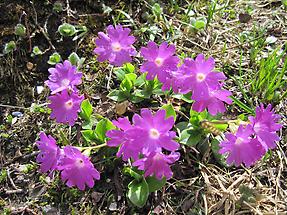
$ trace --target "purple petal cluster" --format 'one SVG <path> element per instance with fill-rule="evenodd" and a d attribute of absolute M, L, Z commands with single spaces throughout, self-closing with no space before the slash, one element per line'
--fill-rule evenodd
<path fill-rule="evenodd" d="M 277 122 L 281 117 L 273 112 L 272 108 L 269 104 L 265 110 L 262 103 L 260 106 L 256 108 L 256 113 L 255 117 L 251 116 L 249 118 L 250 123 L 245 127 L 241 124 L 235 134 L 229 133 L 225 134 L 226 141 L 221 142 L 220 147 L 219 153 L 223 154 L 227 153 L 227 163 L 230 164 L 234 163 L 237 167 L 238 166 L 243 163 L 248 167 L 252 165 L 257 161 L 263 157 L 268 150 L 276 147 L 276 141 L 280 140 L 279 136 L 275 133 L 283 126 Z"/>
<path fill-rule="evenodd" d="M 157 76 L 161 82 L 165 80 L 167 76 L 169 71 L 173 71 L 177 69 L 177 66 L 179 62 L 179 58 L 176 56 L 174 56 L 176 50 L 174 45 L 168 45 L 167 41 L 162 43 L 162 44 L 158 46 L 155 42 L 152 41 L 148 42 L 147 47 L 142 47 L 140 51 L 145 60 L 146 60 L 140 68 L 141 73 L 142 72 L 147 72 L 147 77 L 146 77 L 149 81 Z"/>
<path fill-rule="evenodd" d="M 63 64 L 61 63 L 56 64 L 55 68 L 51 68 L 48 70 L 50 74 L 51 75 L 47 78 L 50 80 L 45 81 L 45 83 L 50 89 L 52 91 L 51 94 L 54 94 L 62 91 L 66 89 L 66 90 L 70 90 L 77 91 L 76 86 L 81 84 L 82 82 L 81 77 L 82 79 L 82 73 L 77 71 L 77 70 L 76 66 L 74 66 L 67 60 L 65 60 Z"/>
<path fill-rule="evenodd" d="M 50 88 L 52 96 L 48 97 L 51 103 L 47 106 L 52 109 L 51 118 L 56 120 L 56 122 L 61 123 L 66 123 L 73 127 L 78 117 L 78 113 L 80 110 L 80 105 L 84 98 L 84 96 L 79 95 L 76 86 L 82 83 L 81 79 L 82 77 L 82 73 L 77 71 L 77 68 L 70 63 L 69 61 L 65 60 L 63 64 L 59 62 L 54 68 L 50 68 L 49 71 L 50 73 L 49 80 L 45 81 L 45 84 Z"/>
<path fill-rule="evenodd" d="M 204 109 L 208 109 L 209 113 L 213 115 L 225 112 L 224 102 L 231 105 L 232 101 L 229 97 L 232 93 L 222 88 L 222 83 L 226 78 L 223 72 L 218 72 L 214 71 L 215 62 L 213 58 L 211 57 L 206 60 L 203 54 L 199 54 L 194 60 L 190 58 L 186 58 L 181 66 L 178 66 L 180 60 L 175 54 L 175 45 L 169 45 L 165 42 L 158 47 L 154 42 L 149 42 L 147 47 L 141 47 L 141 54 L 144 58 L 146 60 L 140 68 L 141 72 L 147 72 L 147 79 L 153 79 L 156 75 L 163 84 L 162 90 L 168 90 L 172 87 L 173 91 L 177 93 L 185 93 L 192 92 L 192 99 L 194 100 L 193 109 L 201 113 Z"/>
<path fill-rule="evenodd" d="M 82 154 L 76 147 L 70 146 L 65 146 L 64 149 L 60 149 L 56 144 L 56 140 L 51 136 L 47 136 L 45 133 L 41 132 L 40 135 L 40 141 L 37 141 L 36 143 L 40 151 L 39 155 L 37 157 L 37 162 L 41 163 L 40 168 L 41 172 L 45 172 L 57 170 L 61 171 L 61 179 L 65 182 L 67 186 L 71 187 L 76 186 L 81 190 L 85 189 L 86 185 L 91 188 L 94 186 L 94 180 L 100 180 L 100 174 L 94 167 L 90 160 L 87 156 Z"/>
<path fill-rule="evenodd" d="M 49 97 L 48 97 L 51 102 L 48 106 L 48 107 L 52 109 L 51 115 L 49 116 L 53 119 L 56 119 L 57 124 L 58 123 L 68 123 L 72 127 L 75 123 L 78 117 L 78 112 L 80 111 L 80 107 L 83 100 L 84 100 L 84 96 L 83 95 L 81 96 L 76 92 L 71 91 L 70 94 L 67 90 L 63 90 L 62 92 L 56 94 Z"/>
<path fill-rule="evenodd" d="M 41 164 L 40 167 L 41 172 L 46 173 L 46 172 L 55 170 L 57 167 L 57 163 L 59 159 L 60 155 L 60 150 L 58 146 L 56 144 L 56 140 L 51 136 L 50 135 L 48 136 L 43 132 L 41 132 L 39 136 L 40 136 L 40 140 L 36 142 L 36 144 L 40 151 L 36 159 L 37 162 Z"/>
<path fill-rule="evenodd" d="M 128 28 L 124 28 L 120 25 L 115 26 L 109 25 L 107 28 L 107 34 L 100 32 L 98 33 L 98 37 L 95 41 L 97 47 L 94 50 L 94 54 L 98 54 L 98 61 L 103 62 L 103 61 L 108 60 L 110 64 L 117 66 L 122 66 L 124 63 L 131 62 L 132 58 L 130 57 L 136 55 L 136 51 L 134 47 L 132 45 L 135 41 L 135 37 L 129 35 L 131 30 Z"/>
<path fill-rule="evenodd" d="M 264 110 L 264 105 L 262 104 L 256 108 L 256 113 L 255 117 L 251 116 L 249 117 L 249 121 L 250 121 L 253 128 L 254 133 L 258 138 L 258 139 L 267 151 L 270 147 L 270 149 L 274 149 L 276 147 L 276 143 L 275 142 L 280 140 L 280 137 L 276 134 L 277 130 L 278 132 L 282 126 L 278 121 L 281 119 L 280 115 L 274 113 L 270 104 Z"/>
<path fill-rule="evenodd" d="M 61 174 L 61 179 L 66 182 L 67 186 L 71 187 L 73 186 L 77 186 L 80 190 L 84 190 L 86 185 L 91 188 L 94 186 L 94 180 L 99 180 L 100 178 L 100 173 L 96 170 L 88 157 L 84 155 L 76 148 L 72 146 L 65 146 L 63 150 L 64 151 L 64 155 L 60 161 L 59 160 L 59 164 L 58 169 L 62 171 Z"/>
<path fill-rule="evenodd" d="M 166 118 L 166 114 L 165 110 L 159 110 L 153 115 L 151 111 L 147 109 L 142 109 L 140 115 L 136 114 L 133 117 L 133 124 L 131 124 L 127 118 L 122 118 L 112 122 L 121 130 L 112 130 L 107 132 L 107 137 L 111 138 L 106 144 L 111 147 L 119 147 L 119 150 L 117 154 L 118 157 L 122 156 L 125 161 L 131 158 L 134 162 L 133 165 L 138 167 L 141 170 L 145 170 L 145 176 L 149 176 L 153 175 L 160 179 L 164 177 L 168 179 L 172 176 L 172 172 L 170 168 L 170 165 L 179 159 L 179 153 L 175 152 L 179 147 L 179 144 L 173 140 L 176 135 L 174 131 L 170 131 L 174 124 L 174 120 L 172 117 Z M 165 151 L 170 151 L 171 153 L 167 155 L 162 152 Z"/>

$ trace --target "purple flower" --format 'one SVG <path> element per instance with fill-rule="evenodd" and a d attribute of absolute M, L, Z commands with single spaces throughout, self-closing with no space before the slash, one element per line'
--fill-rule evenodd
<path fill-rule="evenodd" d="M 120 25 L 115 26 L 115 28 L 111 25 L 110 24 L 107 28 L 107 34 L 100 32 L 98 33 L 98 37 L 95 41 L 95 42 L 97 46 L 94 50 L 94 54 L 95 54 L 99 55 L 97 59 L 101 62 L 107 60 L 112 64 L 116 66 L 122 66 L 124 63 L 131 62 L 131 56 L 135 56 L 136 55 L 136 51 L 134 47 L 132 45 L 135 41 L 135 37 L 133 36 L 129 36 L 129 34 L 131 30 L 128 28 L 124 28 Z"/>
<path fill-rule="evenodd" d="M 211 115 L 216 115 L 217 113 L 221 113 L 225 112 L 226 108 L 225 110 L 224 102 L 228 103 L 226 104 L 230 104 L 232 103 L 232 99 L 228 97 L 232 94 L 232 93 L 227 90 L 219 89 L 215 90 L 211 90 L 208 92 L 208 96 L 205 97 L 200 100 L 196 100 L 196 96 L 192 95 L 192 99 L 196 101 L 192 104 L 192 109 L 198 112 L 202 112 L 206 107 Z"/>
<path fill-rule="evenodd" d="M 43 132 L 41 132 L 39 136 L 40 136 L 40 140 L 36 142 L 36 144 L 40 151 L 36 159 L 41 165 L 40 166 L 40 171 L 46 173 L 46 172 L 55 170 L 57 168 L 57 164 L 60 154 L 60 150 L 58 146 L 56 144 L 56 140 L 51 136 L 50 135 L 48 136 Z"/>
<path fill-rule="evenodd" d="M 173 117 L 166 118 L 166 110 L 159 110 L 153 115 L 151 111 L 147 109 L 141 109 L 141 115 L 133 115 L 133 125 L 129 122 L 128 118 L 121 118 L 117 121 L 113 121 L 113 124 L 121 130 L 111 130 L 107 132 L 107 136 L 111 139 L 107 143 L 108 146 L 113 147 L 119 146 L 119 150 L 117 154 L 118 157 L 122 156 L 125 161 L 132 157 L 134 164 L 132 165 L 138 166 L 140 170 L 145 170 L 145 177 L 155 174 L 158 179 L 164 177 L 169 178 L 173 175 L 169 165 L 179 159 L 179 153 L 173 152 L 179 148 L 179 144 L 173 140 L 176 136 L 175 132 L 169 130 L 174 126 L 174 121 Z M 162 153 L 163 148 L 164 149 L 172 152 L 167 156 Z"/>
<path fill-rule="evenodd" d="M 80 110 L 80 105 L 84 98 L 84 96 L 79 96 L 76 92 L 72 92 L 69 94 L 67 90 L 64 90 L 60 93 L 58 93 L 47 98 L 52 102 L 47 106 L 52 109 L 51 117 L 52 119 L 56 119 L 56 122 L 61 123 L 67 123 L 71 126 L 73 126 L 78 117 L 78 113 Z"/>
<path fill-rule="evenodd" d="M 66 185 L 70 187 L 75 186 L 77 186 L 80 190 L 84 190 L 86 185 L 91 188 L 94 186 L 94 179 L 99 180 L 100 178 L 100 173 L 96 170 L 88 157 L 84 155 L 76 148 L 72 146 L 66 146 L 64 149 L 64 156 L 60 159 L 58 169 L 61 170 L 61 179 L 66 182 Z"/>
<path fill-rule="evenodd" d="M 253 129 L 251 125 L 247 125 L 245 129 L 243 126 L 244 125 L 240 125 L 236 134 L 227 133 L 225 136 L 226 140 L 220 143 L 221 150 L 220 148 L 219 153 L 222 153 L 220 154 L 228 153 L 227 162 L 229 165 L 233 163 L 237 166 L 238 166 L 242 163 L 243 163 L 248 167 L 252 165 L 258 160 L 262 158 L 266 151 L 265 150 L 261 143 L 259 142 L 257 138 L 252 138 L 251 136 L 253 133 Z"/>
<path fill-rule="evenodd" d="M 77 91 L 75 90 L 77 90 L 75 86 L 81 84 L 82 73 L 77 71 L 77 68 L 71 64 L 68 60 L 65 60 L 63 64 L 61 63 L 56 64 L 56 68 L 51 68 L 48 70 L 50 74 L 49 79 L 50 80 L 45 81 L 45 83 L 50 89 L 52 91 L 51 94 L 54 94 L 63 91 L 64 89 Z"/>
<path fill-rule="evenodd" d="M 135 132 L 137 135 L 137 139 L 143 141 L 143 149 L 142 153 L 147 154 L 151 152 L 160 150 L 163 148 L 169 151 L 174 151 L 179 148 L 179 144 L 172 139 L 176 136 L 175 132 L 169 130 L 174 126 L 174 121 L 173 117 L 165 118 L 166 114 L 166 110 L 159 110 L 153 115 L 150 110 L 146 109 L 141 109 L 141 116 L 136 114 L 133 118 L 135 128 Z"/>
<path fill-rule="evenodd" d="M 262 144 L 266 150 L 266 152 L 269 148 L 272 149 L 276 147 L 276 145 L 275 141 L 279 141 L 280 137 L 275 133 L 283 126 L 277 122 L 281 119 L 280 115 L 275 114 L 273 110 L 272 111 L 272 106 L 269 104 L 266 109 L 264 109 L 264 105 L 262 104 L 256 108 L 256 113 L 255 117 L 251 116 L 250 115 L 249 120 L 258 139 Z"/>
<path fill-rule="evenodd" d="M 151 80 L 157 75 L 158 79 L 162 82 L 164 82 L 166 78 L 168 70 L 169 71 L 175 71 L 177 70 L 177 66 L 179 62 L 179 58 L 176 56 L 174 56 L 175 52 L 175 46 L 173 45 L 168 45 L 168 43 L 164 42 L 158 47 L 155 42 L 150 41 L 149 43 L 148 41 L 147 47 L 142 47 L 140 51 L 142 56 L 147 60 L 140 68 L 141 73 L 142 72 L 147 72 L 147 80 Z"/>
<path fill-rule="evenodd" d="M 178 93 L 185 94 L 192 91 L 192 86 L 190 85 L 190 81 L 187 80 L 189 80 L 191 76 L 186 69 L 182 69 L 186 66 L 184 65 L 181 66 L 176 69 L 178 70 L 171 71 L 167 71 L 166 77 L 165 80 L 160 81 L 163 83 L 162 89 L 163 91 L 168 90 L 170 90 L 171 87 L 175 93 Z"/>
<path fill-rule="evenodd" d="M 168 178 L 167 179 L 171 178 L 173 174 L 171 170 L 170 165 L 179 159 L 180 155 L 179 153 L 175 152 L 171 152 L 171 154 L 170 155 L 166 155 L 161 152 L 152 152 L 147 156 L 134 162 L 133 165 L 138 167 L 138 169 L 143 170 L 145 171 L 144 176 L 146 177 L 154 175 L 158 180 L 160 180 L 164 177 Z"/>
<path fill-rule="evenodd" d="M 126 159 L 132 158 L 137 161 L 139 154 L 147 154 L 154 151 L 159 151 L 163 148 L 170 151 L 174 151 L 178 149 L 179 144 L 172 139 L 176 136 L 175 132 L 169 130 L 174 126 L 174 119 L 171 117 L 165 119 L 165 110 L 161 110 L 157 111 L 155 115 L 152 115 L 151 111 L 147 109 L 141 109 L 141 115 L 134 115 L 133 119 L 134 125 L 131 125 L 127 118 L 122 118 L 117 121 L 113 121 L 114 125 L 122 130 L 111 130 L 107 132 L 107 136 L 111 139 L 107 142 L 108 146 L 115 147 L 120 146 L 117 156 L 123 155 L 123 160 L 128 160 Z"/>
<path fill-rule="evenodd" d="M 215 72 L 214 70 L 215 62 L 213 58 L 212 57 L 208 58 L 205 62 L 204 54 L 199 54 L 196 58 L 195 60 L 191 59 L 185 59 L 183 68 L 188 71 L 191 75 L 186 81 L 186 85 L 187 84 L 191 85 L 193 92 L 193 96 L 196 100 L 200 100 L 204 99 L 209 96 L 209 89 L 216 89 L 221 86 L 219 82 L 226 79 L 225 75 L 221 72 Z"/>
<path fill-rule="evenodd" d="M 138 135 L 137 130 L 134 129 L 134 126 L 131 125 L 128 119 L 129 118 L 119 118 L 118 121 L 113 121 L 114 125 L 121 129 L 122 130 L 111 130 L 107 131 L 106 135 L 111 139 L 107 141 L 107 145 L 111 147 L 116 147 L 120 146 L 117 155 L 119 158 L 121 155 L 123 160 L 126 161 L 130 158 L 137 160 L 142 150 L 143 146 L 143 142 L 142 137 Z"/>

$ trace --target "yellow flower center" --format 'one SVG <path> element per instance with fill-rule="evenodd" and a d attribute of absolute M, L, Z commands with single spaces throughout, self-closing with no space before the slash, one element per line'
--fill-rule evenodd
<path fill-rule="evenodd" d="M 155 62 L 155 63 L 158 67 L 162 66 L 163 62 L 163 59 L 158 57 L 159 58 L 156 58 L 154 62 Z"/>
<path fill-rule="evenodd" d="M 70 83 L 71 82 L 67 79 L 63 79 L 61 82 L 61 85 L 64 86 L 68 86 Z"/>
<path fill-rule="evenodd" d="M 152 128 L 152 130 L 151 128 L 149 132 L 150 138 L 154 139 L 158 139 L 160 135 L 160 134 L 157 129 Z"/>
<path fill-rule="evenodd" d="M 120 43 L 116 42 L 114 43 L 112 43 L 112 49 L 114 52 L 118 52 L 121 51 L 122 48 Z"/>
<path fill-rule="evenodd" d="M 73 107 L 73 101 L 71 100 L 67 101 L 65 104 L 65 108 L 69 110 L 70 109 Z"/>
<path fill-rule="evenodd" d="M 201 82 L 205 80 L 206 76 L 206 75 L 202 73 L 198 73 L 196 77 L 198 82 Z"/>
<path fill-rule="evenodd" d="M 77 158 L 75 162 L 75 166 L 79 168 L 85 167 L 84 166 L 84 162 L 81 158 Z"/>

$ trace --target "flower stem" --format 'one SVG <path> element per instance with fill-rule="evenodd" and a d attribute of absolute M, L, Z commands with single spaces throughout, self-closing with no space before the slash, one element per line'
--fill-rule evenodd
<path fill-rule="evenodd" d="M 81 147 L 81 150 L 85 150 L 89 149 L 89 150 L 102 148 L 103 147 L 107 146 L 107 145 L 105 142 L 104 144 L 96 145 L 97 146 L 85 147 Z"/>

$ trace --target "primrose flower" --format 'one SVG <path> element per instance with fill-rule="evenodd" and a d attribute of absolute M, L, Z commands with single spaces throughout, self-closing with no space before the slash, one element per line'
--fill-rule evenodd
<path fill-rule="evenodd" d="M 107 28 L 107 34 L 100 32 L 98 33 L 98 37 L 95 41 L 97 47 L 94 50 L 94 54 L 95 54 L 99 55 L 97 59 L 101 62 L 107 60 L 113 65 L 118 66 L 122 66 L 124 63 L 131 62 L 131 56 L 135 56 L 136 55 L 136 51 L 134 47 L 132 45 L 135 41 L 135 37 L 129 35 L 131 30 L 128 28 L 124 28 L 120 25 L 115 26 L 109 25 Z"/>
<path fill-rule="evenodd" d="M 144 141 L 142 137 L 138 135 L 137 130 L 134 129 L 134 126 L 131 125 L 128 119 L 129 118 L 119 118 L 118 121 L 114 120 L 113 124 L 122 130 L 111 130 L 107 131 L 106 136 L 110 138 L 111 139 L 107 141 L 107 145 L 111 147 L 116 147 L 120 146 L 118 151 L 117 153 L 117 157 L 122 157 L 123 160 L 126 161 L 130 158 L 137 160 L 142 150 L 143 146 L 143 141 Z"/>
<path fill-rule="evenodd" d="M 64 156 L 60 159 L 58 167 L 59 170 L 61 170 L 61 179 L 66 182 L 66 185 L 70 187 L 75 186 L 77 186 L 80 190 L 84 190 L 86 185 L 91 188 L 94 186 L 94 179 L 99 180 L 100 178 L 100 173 L 96 170 L 88 157 L 84 155 L 76 148 L 72 146 L 67 146 L 63 149 L 64 153 Z"/>
<path fill-rule="evenodd" d="M 192 95 L 192 99 L 196 101 L 192 104 L 192 109 L 198 112 L 202 112 L 206 107 L 211 115 L 216 115 L 217 113 L 221 113 L 225 112 L 226 108 L 225 110 L 224 102 L 228 103 L 226 104 L 230 104 L 232 103 L 232 99 L 228 97 L 232 94 L 230 91 L 222 89 L 218 89 L 214 90 L 210 90 L 207 97 L 203 98 L 200 100 L 196 100 L 196 96 Z"/>
<path fill-rule="evenodd" d="M 143 170 L 145 171 L 144 176 L 146 177 L 155 175 L 154 176 L 159 180 L 161 180 L 164 176 L 168 179 L 170 179 L 171 178 L 173 174 L 171 170 L 170 165 L 172 164 L 179 159 L 180 155 L 178 152 L 171 152 L 171 154 L 167 155 L 166 155 L 161 152 L 152 152 L 147 156 L 134 162 L 132 166 L 137 166 L 139 170 Z"/>
<path fill-rule="evenodd" d="M 226 76 L 222 73 L 224 72 L 215 72 L 214 70 L 215 62 L 213 58 L 211 57 L 206 60 L 203 54 L 199 54 L 196 58 L 195 60 L 191 59 L 185 59 L 183 68 L 190 71 L 188 72 L 192 75 L 186 80 L 187 84 L 191 85 L 193 92 L 193 96 L 195 100 L 200 100 L 204 99 L 209 96 L 209 89 L 215 89 L 221 86 L 219 82 L 226 79 Z"/>
<path fill-rule="evenodd" d="M 46 173 L 46 172 L 55 170 L 57 167 L 57 163 L 60 156 L 60 150 L 58 146 L 56 144 L 56 140 L 51 136 L 50 135 L 48 136 L 43 132 L 41 132 L 39 136 L 40 136 L 40 140 L 35 143 L 40 151 L 40 152 L 37 156 L 36 161 L 40 163 L 40 171 Z"/>
<path fill-rule="evenodd" d="M 179 67 L 174 71 L 167 71 L 166 78 L 161 82 L 163 83 L 162 88 L 163 91 L 168 90 L 172 87 L 173 91 L 176 93 L 186 94 L 187 93 L 191 91 L 192 91 L 192 86 L 190 85 L 190 81 L 187 80 L 189 80 L 191 75 L 190 75 L 189 71 L 184 69 L 185 65 L 183 65 Z"/>
<path fill-rule="evenodd" d="M 280 137 L 275 133 L 283 126 L 277 122 L 280 120 L 280 115 L 275 114 L 270 103 L 264 110 L 264 105 L 262 104 L 256 108 L 256 113 L 255 117 L 251 116 L 250 115 L 249 120 L 258 139 L 267 151 L 269 148 L 272 149 L 276 147 L 276 145 L 275 141 L 279 141 Z"/>
<path fill-rule="evenodd" d="M 175 71 L 177 70 L 177 66 L 179 62 L 179 58 L 176 56 L 174 56 L 176 50 L 174 45 L 170 45 L 169 46 L 167 42 L 164 42 L 158 47 L 155 42 L 152 41 L 148 42 L 147 47 L 142 47 L 140 51 L 145 60 L 147 60 L 140 68 L 141 73 L 142 72 L 147 72 L 147 76 L 145 77 L 149 80 L 152 80 L 157 75 L 158 79 L 162 82 L 164 82 L 168 71 Z"/>
<path fill-rule="evenodd" d="M 63 64 L 61 63 L 56 64 L 55 68 L 51 68 L 48 70 L 50 74 L 49 79 L 50 80 L 45 81 L 45 83 L 50 89 L 52 91 L 51 94 L 54 94 L 62 91 L 65 89 L 69 90 L 78 91 L 77 90 L 75 86 L 81 84 L 82 73 L 77 71 L 77 70 L 76 66 L 74 66 L 67 60 L 65 60 Z"/>
<path fill-rule="evenodd" d="M 117 154 L 118 157 L 123 155 L 123 160 L 127 160 L 129 158 L 138 159 L 139 154 L 147 154 L 154 151 L 159 150 L 163 148 L 170 151 L 174 151 L 179 148 L 179 144 L 172 139 L 177 135 L 172 131 L 170 131 L 174 124 L 174 119 L 171 117 L 165 119 L 166 114 L 165 110 L 160 110 L 155 113 L 155 115 L 152 115 L 151 111 L 147 109 L 141 109 L 141 116 L 136 114 L 133 118 L 134 125 L 131 125 L 127 118 L 121 118 L 117 121 L 113 121 L 114 125 L 122 130 L 111 130 L 107 132 L 107 137 L 111 138 L 107 143 L 107 145 L 112 147 L 121 146 Z"/>
<path fill-rule="evenodd" d="M 67 90 L 64 90 L 60 93 L 58 93 L 47 98 L 52 102 L 47 106 L 52 109 L 51 117 L 52 119 L 56 119 L 56 122 L 61 123 L 67 123 L 71 126 L 73 126 L 78 117 L 78 113 L 80 110 L 80 105 L 84 98 L 84 96 L 79 96 L 76 92 L 72 92 L 69 94 Z"/>
<path fill-rule="evenodd" d="M 142 154 L 148 154 L 154 151 L 161 150 L 163 148 L 169 151 L 174 151 L 179 148 L 179 144 L 172 139 L 176 136 L 175 132 L 169 130 L 174 126 L 174 121 L 173 117 L 165 118 L 166 114 L 166 110 L 159 110 L 153 115 L 150 110 L 146 109 L 141 109 L 141 115 L 135 114 L 133 120 L 137 136 L 137 139 L 143 140 L 143 149 Z"/>
<path fill-rule="evenodd" d="M 229 165 L 233 163 L 237 166 L 238 166 L 242 163 L 243 163 L 248 167 L 252 165 L 258 160 L 262 158 L 266 151 L 265 150 L 261 143 L 259 142 L 257 138 L 252 138 L 251 136 L 253 133 L 253 129 L 251 125 L 247 125 L 245 129 L 243 126 L 244 125 L 240 125 L 236 134 L 235 135 L 230 133 L 225 134 L 226 140 L 220 143 L 220 145 L 218 145 L 222 148 L 218 152 L 222 154 L 227 153 L 228 155 L 226 160 Z"/>

